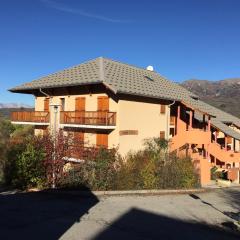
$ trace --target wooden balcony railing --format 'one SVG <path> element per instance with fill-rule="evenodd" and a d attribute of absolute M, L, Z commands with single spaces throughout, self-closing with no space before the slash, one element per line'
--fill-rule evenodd
<path fill-rule="evenodd" d="M 98 111 L 63 111 L 62 113 L 61 111 L 60 122 L 62 124 L 71 124 L 90 125 L 115 126 L 116 124 L 116 112 Z"/>
<path fill-rule="evenodd" d="M 12 112 L 11 115 L 11 121 L 16 122 L 28 122 L 45 123 L 49 123 L 49 112 L 41 111 L 20 111 L 16 112 Z"/>

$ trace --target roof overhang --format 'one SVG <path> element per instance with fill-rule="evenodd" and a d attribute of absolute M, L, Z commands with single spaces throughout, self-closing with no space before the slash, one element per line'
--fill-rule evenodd
<path fill-rule="evenodd" d="M 202 114 L 212 117 L 216 117 L 216 116 L 209 113 L 201 110 L 201 109 L 194 107 L 187 103 L 183 101 L 180 102 L 188 108 L 194 111 L 197 111 L 201 113 Z"/>

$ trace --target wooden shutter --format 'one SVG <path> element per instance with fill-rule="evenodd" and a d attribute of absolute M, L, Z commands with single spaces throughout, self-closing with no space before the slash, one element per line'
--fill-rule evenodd
<path fill-rule="evenodd" d="M 160 131 L 160 139 L 165 139 L 165 131 Z"/>
<path fill-rule="evenodd" d="M 108 134 L 104 133 L 96 133 L 96 145 L 100 147 L 108 148 Z"/>
<path fill-rule="evenodd" d="M 109 111 L 109 98 L 106 96 L 102 96 L 98 97 L 98 111 Z"/>
<path fill-rule="evenodd" d="M 75 111 L 85 111 L 85 97 L 77 97 L 75 100 Z"/>
<path fill-rule="evenodd" d="M 166 106 L 164 105 L 160 105 L 160 112 L 161 114 L 165 114 L 166 110 Z"/>
<path fill-rule="evenodd" d="M 45 98 L 44 101 L 44 111 L 50 112 L 49 111 L 49 98 Z"/>
<path fill-rule="evenodd" d="M 107 124 L 107 117 L 106 115 L 109 110 L 109 98 L 105 96 L 102 96 L 98 97 L 98 104 L 97 108 L 98 106 L 97 120 L 97 124 L 103 125 Z"/>

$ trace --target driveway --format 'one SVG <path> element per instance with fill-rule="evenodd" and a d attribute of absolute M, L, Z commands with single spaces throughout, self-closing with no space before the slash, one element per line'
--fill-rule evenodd
<path fill-rule="evenodd" d="M 231 188 L 214 190 L 205 193 L 193 194 L 146 196 L 123 196 L 105 197 L 98 199 L 94 196 L 90 198 L 57 193 L 38 193 L 0 194 L 0 239 L 97 239 L 115 239 L 183 239 L 240 239 L 240 236 L 233 223 L 239 216 L 240 208 L 240 188 Z"/>

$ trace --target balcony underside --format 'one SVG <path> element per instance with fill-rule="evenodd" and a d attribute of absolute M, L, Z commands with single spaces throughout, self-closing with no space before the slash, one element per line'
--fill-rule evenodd
<path fill-rule="evenodd" d="M 29 125 L 33 125 L 42 126 L 48 126 L 49 124 L 50 123 L 38 122 L 32 122 L 18 121 L 11 121 L 12 124 Z"/>
<path fill-rule="evenodd" d="M 100 125 L 95 125 L 79 124 L 60 124 L 60 128 L 80 128 L 84 129 L 82 128 L 89 129 L 101 129 L 112 130 L 116 128 L 116 126 Z"/>

